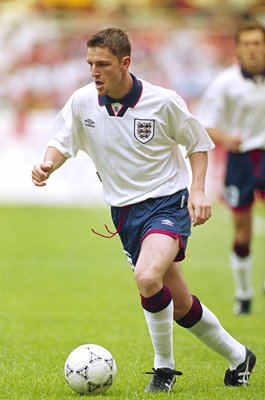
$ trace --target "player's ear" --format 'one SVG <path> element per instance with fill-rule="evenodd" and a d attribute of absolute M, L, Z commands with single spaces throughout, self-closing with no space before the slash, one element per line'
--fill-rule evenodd
<path fill-rule="evenodd" d="M 125 56 L 124 58 L 123 56 L 122 63 L 121 62 L 122 69 L 123 71 L 128 70 L 128 69 L 130 65 L 131 60 L 130 56 Z"/>

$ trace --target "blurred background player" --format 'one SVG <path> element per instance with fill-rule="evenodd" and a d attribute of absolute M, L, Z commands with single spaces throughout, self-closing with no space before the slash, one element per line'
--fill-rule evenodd
<path fill-rule="evenodd" d="M 253 295 L 252 280 L 252 266 L 253 260 L 251 251 L 253 209 L 254 200 L 257 195 L 264 201 L 265 195 L 265 27 L 255 22 L 247 22 L 239 28 L 236 34 L 236 44 L 238 59 L 238 63 L 228 68 L 219 75 L 207 89 L 198 108 L 198 116 L 214 142 L 223 145 L 227 152 L 227 160 L 224 186 L 224 198 L 231 210 L 234 235 L 230 258 L 230 262 L 233 273 L 235 285 L 235 299 L 234 314 L 250 313 L 251 309 L 251 303 Z"/>

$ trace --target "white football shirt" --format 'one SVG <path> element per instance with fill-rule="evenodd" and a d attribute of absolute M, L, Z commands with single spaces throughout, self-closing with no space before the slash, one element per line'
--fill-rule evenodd
<path fill-rule="evenodd" d="M 215 128 L 220 129 L 228 134 L 235 135 L 241 135 L 242 139 L 242 143 L 239 150 L 243 152 L 255 149 L 265 149 L 265 79 L 264 75 L 256 76 L 252 77 L 242 73 L 240 65 L 233 65 L 222 72 L 209 86 L 204 94 L 195 114 L 206 128 Z"/>
<path fill-rule="evenodd" d="M 77 90 L 70 98 L 59 114 L 55 122 L 51 138 L 48 145 L 56 148 L 68 158 L 76 155 L 79 150 L 86 152 L 92 159 L 102 182 L 104 198 L 109 205 L 116 206 L 123 206 L 139 202 L 149 198 L 158 197 L 172 194 L 187 187 L 189 182 L 188 170 L 179 145 L 184 145 L 187 157 L 194 152 L 208 151 L 214 147 L 213 143 L 205 130 L 196 118 L 189 112 L 183 99 L 171 90 L 159 87 L 142 80 L 137 80 L 133 75 L 134 83 L 130 93 L 118 102 L 106 96 L 99 96 L 93 82 Z"/>

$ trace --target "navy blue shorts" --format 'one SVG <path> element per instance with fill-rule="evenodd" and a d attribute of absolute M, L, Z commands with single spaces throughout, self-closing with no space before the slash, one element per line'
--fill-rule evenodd
<path fill-rule="evenodd" d="M 253 150 L 245 153 L 228 153 L 226 174 L 225 179 L 225 191 L 224 196 L 229 207 L 236 211 L 248 208 L 253 204 L 255 192 L 257 192 L 263 198 L 265 198 L 265 150 Z"/>
<path fill-rule="evenodd" d="M 124 251 L 130 264 L 133 269 L 136 264 L 140 252 L 141 244 L 145 237 L 153 233 L 158 233 L 167 235 L 179 239 L 180 245 L 180 249 L 174 260 L 179 261 L 185 259 L 185 251 L 190 230 L 191 224 L 190 218 L 187 207 L 188 195 L 188 190 L 184 189 L 172 195 L 156 198 L 151 198 L 135 204 L 123 207 L 111 207 L 111 213 L 114 224 L 118 232 L 123 245 Z"/>

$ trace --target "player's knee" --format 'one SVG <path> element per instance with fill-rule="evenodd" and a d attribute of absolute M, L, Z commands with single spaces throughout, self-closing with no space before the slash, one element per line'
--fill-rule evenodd
<path fill-rule="evenodd" d="M 134 271 L 134 278 L 137 285 L 138 289 L 142 296 L 149 297 L 157 293 L 161 287 L 162 282 L 157 275 L 148 270 L 147 271 L 136 267 Z"/>

